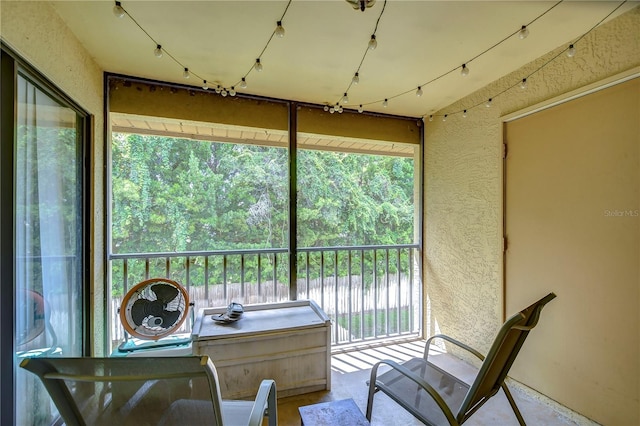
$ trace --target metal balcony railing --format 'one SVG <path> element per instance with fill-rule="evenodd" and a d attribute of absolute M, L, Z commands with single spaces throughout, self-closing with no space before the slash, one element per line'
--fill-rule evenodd
<path fill-rule="evenodd" d="M 332 345 L 340 345 L 403 336 L 414 336 L 420 334 L 421 314 L 421 266 L 418 244 L 399 245 L 299 248 L 297 253 L 296 292 L 298 299 L 314 299 L 332 319 Z M 112 295 L 109 308 L 111 341 L 115 346 L 125 338 L 117 313 L 123 295 L 138 282 L 153 277 L 168 277 L 185 286 L 196 311 L 204 307 L 225 306 L 232 301 L 244 304 L 279 302 L 289 300 L 289 256 L 287 248 L 270 249 L 226 250 L 171 253 L 110 254 Z M 185 322 L 182 331 L 189 332 L 191 323 Z"/>

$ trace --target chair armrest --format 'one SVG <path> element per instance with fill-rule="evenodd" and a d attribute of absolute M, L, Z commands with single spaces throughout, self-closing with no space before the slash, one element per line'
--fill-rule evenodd
<path fill-rule="evenodd" d="M 480 352 L 469 346 L 453 338 L 446 335 L 441 334 L 437 334 L 429 338 L 426 342 L 425 348 L 424 359 L 428 360 L 429 348 L 432 340 L 439 338 L 450 342 L 461 348 L 466 350 L 474 355 L 482 361 L 486 358 Z"/>
<path fill-rule="evenodd" d="M 376 380 L 378 367 L 382 364 L 386 364 L 415 383 L 430 395 L 440 408 L 450 424 L 453 425 L 457 425 L 458 423 L 451 410 L 444 400 L 436 390 L 423 379 L 415 374 L 410 370 L 394 361 L 390 360 L 382 360 L 375 364 L 371 371 L 371 375 L 369 385 L 369 401 L 371 401 L 376 387 L 379 387 Z M 370 404 L 368 403 L 368 409 L 367 418 L 370 419 L 371 414 L 369 411 Z"/>
<path fill-rule="evenodd" d="M 276 387 L 275 381 L 270 379 L 264 379 L 261 383 L 255 399 L 249 420 L 249 426 L 261 426 L 265 415 L 265 408 L 267 413 L 269 426 L 277 426 L 277 410 Z"/>

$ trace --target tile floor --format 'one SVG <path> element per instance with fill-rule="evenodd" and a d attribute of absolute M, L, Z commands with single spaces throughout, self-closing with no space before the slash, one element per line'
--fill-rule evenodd
<path fill-rule="evenodd" d="M 282 398 L 278 402 L 279 425 L 286 426 L 294 425 L 299 426 L 301 422 L 297 407 L 328 401 L 352 398 L 364 414 L 366 407 L 368 389 L 366 385 L 372 365 L 382 359 L 391 359 L 397 361 L 403 361 L 413 357 L 422 356 L 424 341 L 414 341 L 385 346 L 372 346 L 356 351 L 344 351 L 336 353 L 332 356 L 332 390 Z M 562 426 L 591 425 L 589 421 L 578 416 L 566 417 L 567 412 L 562 412 L 512 386 L 510 389 L 525 420 L 529 425 Z M 469 420 L 464 424 L 469 426 L 494 425 L 506 426 L 519 425 L 503 393 L 500 392 L 489 401 Z M 397 425 L 406 426 L 422 424 L 393 401 L 380 392 L 375 395 L 371 425 Z M 460 378 L 466 381 L 474 374 L 474 367 L 447 354 L 435 353 L 433 360 L 441 362 L 451 371 L 457 371 Z"/>

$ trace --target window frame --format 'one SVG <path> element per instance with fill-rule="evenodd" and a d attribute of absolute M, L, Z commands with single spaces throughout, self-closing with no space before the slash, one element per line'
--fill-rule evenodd
<path fill-rule="evenodd" d="M 286 140 L 280 140 L 276 143 L 288 150 L 289 225 L 288 244 L 289 300 L 296 300 L 298 296 L 298 257 L 290 253 L 298 253 L 297 230 L 297 173 L 298 149 L 316 149 L 332 151 L 330 144 L 322 147 L 304 143 L 306 135 L 329 134 L 341 140 L 359 139 L 366 143 L 388 145 L 392 149 L 371 153 L 375 155 L 393 155 L 400 146 L 412 147 L 412 153 L 397 156 L 413 158 L 414 165 L 414 242 L 417 246 L 422 270 L 423 236 L 424 141 L 424 125 L 420 118 L 398 116 L 386 114 L 346 110 L 339 121 L 324 110 L 324 105 L 238 93 L 235 97 L 220 97 L 209 91 L 188 85 L 114 73 L 105 72 L 105 102 L 104 119 L 105 139 L 104 152 L 105 188 L 105 231 L 106 239 L 105 260 L 106 268 L 105 293 L 107 302 L 111 291 L 112 273 L 111 262 L 114 258 L 111 252 L 112 202 L 112 161 L 111 152 L 112 114 L 132 117 L 134 122 L 116 124 L 117 132 L 128 133 L 126 129 L 148 129 L 140 133 L 158 136 L 164 131 L 156 127 L 156 117 L 163 117 L 173 125 L 185 123 L 192 127 L 202 123 L 219 123 L 225 126 L 268 128 L 288 133 Z M 106 301 L 106 323 L 110 323 L 111 308 Z M 366 154 L 363 148 L 355 149 L 345 149 L 344 152 Z M 281 122 L 283 105 L 286 109 L 287 119 L 286 126 Z M 174 129 L 165 127 L 172 137 L 179 137 Z M 199 134 L 198 130 L 188 130 L 187 137 Z M 111 337 L 108 329 L 106 347 L 110 348 Z M 260 144 L 271 145 L 272 141 L 258 139 Z M 422 302 L 419 316 L 423 322 Z M 258 114 L 263 107 L 266 114 Z M 226 142 L 234 142 L 229 138 L 225 137 Z M 278 124 L 273 124 L 274 116 Z M 154 117 L 148 122 L 147 117 Z"/>
<path fill-rule="evenodd" d="M 82 337 L 81 349 L 83 357 L 91 354 L 93 342 L 91 331 L 91 276 L 90 272 L 91 224 L 91 163 L 92 117 L 61 89 L 2 41 L 1 46 L 1 65 L 0 84 L 2 88 L 0 99 L 0 185 L 3 200 L 11 200 L 0 205 L 0 395 L 0 417 L 9 424 L 15 424 L 17 419 L 16 372 L 19 367 L 15 362 L 16 342 L 15 330 L 16 322 L 16 313 L 15 300 L 16 289 L 15 259 L 16 255 L 15 226 L 16 213 L 15 208 L 15 158 L 17 127 L 17 85 L 19 73 L 54 100 L 74 111 L 78 120 L 76 129 L 79 140 L 78 158 L 81 169 L 81 211 L 82 234 L 79 239 L 82 245 L 80 254 L 81 262 L 82 295 L 81 329 Z"/>

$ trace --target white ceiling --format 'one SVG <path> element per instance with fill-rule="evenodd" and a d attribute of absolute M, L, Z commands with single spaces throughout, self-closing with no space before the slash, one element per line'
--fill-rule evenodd
<path fill-rule="evenodd" d="M 530 35 L 522 41 L 516 34 L 494 48 L 490 48 L 551 8 L 557 1 L 428 1 L 379 0 L 363 12 L 354 9 L 344 0 L 292 0 L 281 22 L 287 33 L 283 38 L 275 37 L 267 44 L 288 4 L 288 0 L 268 1 L 182 1 L 122 1 L 122 5 L 144 30 L 167 50 L 161 59 L 154 56 L 155 43 L 127 16 L 119 19 L 113 15 L 113 1 L 50 1 L 61 18 L 105 71 L 200 87 L 203 80 L 229 88 L 247 74 L 248 87 L 237 91 L 263 96 L 321 104 L 338 102 L 366 52 L 360 72 L 360 83 L 349 89 L 349 103 L 343 107 L 356 109 L 362 103 L 365 110 L 415 117 L 429 115 L 556 48 L 565 47 L 588 31 L 614 9 L 621 1 L 565 1 L 529 25 Z M 383 7 L 376 35 L 378 48 L 368 52 L 367 45 Z M 167 52 L 199 77 L 183 78 L 183 68 L 171 59 Z M 266 45 L 261 61 L 265 69 L 258 73 L 251 67 Z M 611 17 L 637 6 L 639 2 L 628 2 Z M 462 78 L 458 68 L 465 62 L 471 73 Z M 418 97 L 414 93 L 421 84 L 425 95 Z M 384 98 L 389 98 L 388 108 L 381 105 Z M 574 60 L 562 55 L 556 60 Z"/>

